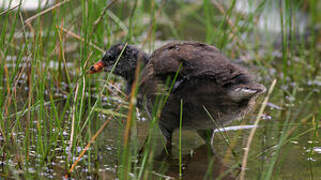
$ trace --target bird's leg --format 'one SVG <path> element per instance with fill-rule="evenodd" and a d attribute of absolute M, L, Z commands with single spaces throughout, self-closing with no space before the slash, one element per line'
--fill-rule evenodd
<path fill-rule="evenodd" d="M 144 153 L 145 146 L 148 140 L 149 136 L 148 134 L 147 136 L 144 141 L 144 142 L 141 147 L 139 151 L 138 152 L 138 158 L 140 159 L 142 156 L 143 151 Z"/>
<path fill-rule="evenodd" d="M 171 159 L 172 151 L 172 136 L 170 133 L 170 136 L 165 136 L 166 141 L 166 145 L 165 146 L 159 155 L 154 158 L 157 160 L 167 160 Z"/>
<path fill-rule="evenodd" d="M 170 130 L 161 125 L 159 125 L 159 127 L 162 133 L 165 138 L 166 142 L 164 149 L 163 148 L 162 154 L 165 153 L 168 155 L 171 155 L 172 147 L 172 136 L 173 130 Z"/>
<path fill-rule="evenodd" d="M 165 149 L 168 155 L 171 155 L 172 151 L 172 134 L 170 134 L 170 137 L 166 137 L 166 145 Z"/>

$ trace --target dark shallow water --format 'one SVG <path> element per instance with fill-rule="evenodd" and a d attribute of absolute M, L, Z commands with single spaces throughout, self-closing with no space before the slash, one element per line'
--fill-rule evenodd
<path fill-rule="evenodd" d="M 102 96 L 98 95 L 106 79 L 106 75 L 90 76 L 85 77 L 87 83 L 83 94 L 78 96 L 83 98 L 84 104 L 77 104 L 77 107 L 84 111 L 76 113 L 79 132 L 85 123 L 83 131 L 77 135 L 77 143 L 71 151 L 69 145 L 71 134 L 74 98 L 76 84 L 74 80 L 80 76 L 79 65 L 75 60 L 80 58 L 79 46 L 80 42 L 73 40 L 67 40 L 66 66 L 62 66 L 58 60 L 59 53 L 49 52 L 53 54 L 44 64 L 34 64 L 35 80 L 43 81 L 44 87 L 36 87 L 28 86 L 29 71 L 24 71 L 14 85 L 8 85 L 11 91 L 16 90 L 16 95 L 8 113 L 2 107 L 1 127 L 7 137 L 0 136 L 1 153 L 0 158 L 0 177 L 9 178 L 15 178 L 20 177 L 54 179 L 63 177 L 86 145 L 89 140 L 102 124 L 111 115 L 95 111 L 93 116 L 86 122 L 89 113 L 96 100 L 100 98 L 98 108 L 115 111 L 118 104 L 123 104 L 123 108 L 116 111 L 126 116 L 128 103 L 118 89 L 124 90 L 123 81 L 118 78 L 112 78 L 113 86 L 109 85 L 106 91 Z M 285 78 L 282 69 L 282 51 L 279 39 L 279 27 L 274 27 L 271 31 L 273 38 L 262 31 L 262 27 L 255 28 L 258 34 L 252 36 L 245 33 L 243 40 L 251 46 L 260 41 L 259 46 L 247 52 L 241 52 L 233 53 L 235 44 L 229 42 L 223 49 L 233 61 L 248 66 L 252 73 L 257 74 L 257 79 L 269 87 L 273 79 L 278 79 L 278 84 L 274 90 L 251 145 L 249 152 L 246 179 L 263 179 L 263 173 L 272 166 L 273 170 L 272 176 L 281 179 L 320 179 L 321 175 L 320 100 L 321 79 L 320 70 L 311 76 L 304 73 L 312 69 L 309 60 L 301 59 L 312 53 L 321 54 L 307 49 L 304 55 L 296 57 L 288 64 L 294 66 L 293 77 Z M 182 137 L 182 155 L 183 179 L 210 179 L 221 177 L 225 179 L 234 179 L 238 176 L 244 151 L 251 129 L 218 133 L 215 137 L 214 146 L 215 154 L 194 131 L 183 131 Z M 118 175 L 125 123 L 126 117 L 113 118 L 89 149 L 76 167 L 72 175 L 73 179 L 116 179 Z M 152 137 L 154 141 L 154 156 L 153 167 L 148 178 L 155 179 L 179 179 L 179 145 L 178 131 L 174 135 L 173 157 L 166 157 L 162 156 L 163 140 L 158 128 L 154 128 Z M 184 15 L 178 22 L 174 9 L 178 7 L 180 3 L 173 3 L 168 5 L 166 12 L 173 11 L 174 24 L 180 31 L 184 40 L 193 40 L 206 41 L 204 24 L 194 16 Z M 20 68 L 28 69 L 28 62 L 34 59 L 30 56 L 24 55 L 19 59 L 16 52 L 19 47 L 32 46 L 24 41 L 18 28 L 13 36 L 17 46 L 8 51 L 5 58 L 1 57 L 1 65 L 3 61 L 10 73 Z M 138 151 L 150 131 L 150 120 L 141 112 L 133 132 L 132 141 Z M 169 30 L 168 24 L 161 22 L 155 43 L 155 47 L 165 44 L 167 39 L 175 39 Z M 259 104 L 255 111 L 247 116 L 241 121 L 232 122 L 236 126 L 254 124 Z M 8 76 L 2 75 L 1 92 L 7 92 Z M 30 88 L 35 88 L 31 107 L 28 106 Z M 195 8 L 197 12 L 202 12 L 194 1 L 188 1 L 191 9 Z M 55 32 L 51 32 L 41 37 L 49 39 L 56 36 Z M 68 68 L 72 83 L 68 82 L 64 68 Z M 301 24 L 306 25 L 306 15 L 302 12 L 298 12 L 304 16 Z M 48 68 L 45 74 L 36 74 L 43 68 Z M 55 122 L 55 113 L 59 115 L 61 122 Z M 1 96 L 1 102 L 8 102 L 6 97 Z M 29 32 L 25 37 L 33 39 L 33 35 Z M 133 155 L 133 165 L 137 162 L 136 155 Z M 264 43 L 266 39 L 272 40 L 272 44 Z M 39 61 L 45 61 L 46 57 L 41 57 Z M 17 60 L 24 62 L 16 66 Z M 271 45 L 274 49 L 265 49 Z M 25 13 L 27 17 L 34 14 Z M 309 34 L 302 31 L 303 36 Z M 280 140 L 286 135 L 285 141 Z M 307 71 L 297 71 L 303 68 Z M 139 165 L 135 170 L 139 171 Z"/>

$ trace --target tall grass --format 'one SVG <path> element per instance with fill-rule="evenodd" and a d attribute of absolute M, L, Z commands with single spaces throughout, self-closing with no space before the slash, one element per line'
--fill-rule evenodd
<path fill-rule="evenodd" d="M 235 10 L 239 1 L 231 0 L 229 4 L 219 1 L 208 0 L 187 2 L 178 0 L 172 1 L 117 0 L 107 1 L 81 1 L 59 1 L 55 7 L 46 12 L 40 8 L 33 12 L 26 12 L 20 6 L 10 10 L 1 9 L 0 14 L 0 110 L 0 177 L 7 178 L 40 179 L 62 177 L 74 165 L 69 175 L 76 179 L 88 176 L 127 179 L 147 179 L 154 178 L 165 179 L 175 168 L 176 177 L 180 176 L 184 177 L 192 163 L 185 155 L 197 147 L 190 147 L 186 144 L 201 144 L 194 133 L 179 130 L 178 149 L 175 144 L 172 150 L 180 152 L 177 159 L 175 155 L 170 159 L 160 161 L 156 158 L 164 144 L 157 125 L 161 110 L 166 102 L 168 94 L 157 99 L 150 120 L 142 123 L 137 118 L 134 100 L 139 87 L 135 86 L 130 97 L 126 97 L 122 91 L 122 80 L 110 73 L 106 75 L 87 75 L 88 67 L 102 56 L 102 50 L 117 42 L 126 42 L 139 45 L 148 53 L 167 40 L 195 40 L 214 44 L 233 60 L 240 59 L 251 69 L 255 69 L 260 81 L 267 85 L 274 79 L 278 79 L 278 83 L 271 97 L 269 106 L 263 114 L 271 120 L 261 120 L 249 151 L 248 162 L 244 178 L 249 179 L 315 178 L 321 176 L 317 165 L 321 161 L 318 155 L 321 111 L 320 106 L 320 31 L 317 27 L 321 20 L 320 2 L 316 0 L 302 1 L 278 1 L 275 5 L 278 9 L 281 32 L 276 36 L 258 28 L 260 18 L 273 2 L 264 0 L 259 3 L 249 0 L 249 5 L 255 9 L 247 14 Z M 218 137 L 214 143 L 215 151 L 229 167 L 221 178 L 236 170 L 241 161 L 248 136 L 247 130 L 234 133 L 229 131 L 229 142 Z M 305 14 L 308 18 L 305 23 L 309 25 L 305 34 L 309 36 L 300 35 L 297 25 L 300 21 L 297 12 Z M 210 178 L 215 174 L 212 170 L 218 163 L 213 157 L 208 156 L 208 167 L 200 178 Z M 148 135 L 142 156 L 138 158 L 137 153 L 143 144 L 138 129 L 141 124 L 148 124 L 143 135 Z M 169 90 L 173 87 L 177 75 L 168 81 Z M 109 117 L 111 120 L 102 131 L 98 130 Z M 245 118 L 243 123 L 251 124 L 253 121 L 250 115 Z M 87 144 L 89 148 L 80 156 Z M 98 111 L 105 108 L 111 111 Z M 79 156 L 78 164 L 74 164 Z M 111 150 L 104 149 L 107 145 Z M 230 152 L 237 155 L 230 156 Z M 293 163 L 298 165 L 289 167 Z M 234 125 L 241 124 L 235 121 Z"/>

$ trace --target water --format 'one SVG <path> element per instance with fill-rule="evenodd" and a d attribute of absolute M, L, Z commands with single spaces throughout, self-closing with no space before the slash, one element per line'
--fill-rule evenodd
<path fill-rule="evenodd" d="M 18 7 L 14 9 L 18 9 L 19 4 L 22 11 L 34 11 L 38 9 L 38 8 L 43 9 L 46 7 L 48 7 L 54 4 L 55 1 L 53 0 L 41 0 L 43 1 L 35 0 L 1 0 L 0 5 L 0 7 L 7 9 L 13 8 L 14 7 Z M 20 3 L 21 1 L 21 5 Z"/>
<path fill-rule="evenodd" d="M 58 44 L 57 29 L 51 29 L 51 33 L 40 33 L 36 36 L 27 29 L 25 36 L 19 24 L 13 36 L 15 46 L 5 52 L 1 50 L 1 61 L 11 73 L 25 68 L 21 76 L 11 77 L 2 70 L 0 91 L 7 94 L 8 88 L 11 93 L 16 93 L 7 112 L 5 106 L 10 102 L 9 98 L 1 96 L 1 102 L 6 102 L 2 108 L 0 140 L 1 147 L 0 156 L 0 176 L 13 178 L 24 175 L 30 178 L 43 178 L 54 179 L 63 177 L 94 134 L 106 119 L 108 119 L 120 103 L 123 107 L 118 112 L 120 117 L 127 114 L 127 101 L 124 95 L 118 91 L 124 90 L 124 82 L 116 77 L 112 77 L 103 94 L 98 94 L 104 86 L 106 77 L 102 75 L 82 77 L 81 60 L 94 59 L 87 62 L 89 65 L 102 55 L 83 45 L 81 41 L 76 41 L 69 37 L 64 40 L 65 63 L 62 59 Z M 283 56 L 280 46 L 276 46 L 281 29 L 278 4 L 267 4 L 253 29 L 263 35 L 258 37 L 254 34 L 245 32 L 239 36 L 250 48 L 245 52 L 233 52 L 238 50 L 236 43 L 230 40 L 223 49 L 232 58 L 248 66 L 268 88 L 273 78 L 278 78 L 278 84 L 271 97 L 257 129 L 250 149 L 246 174 L 247 179 L 260 179 L 273 163 L 277 163 L 273 168 L 274 176 L 280 179 L 317 179 L 321 177 L 319 165 L 321 161 L 320 120 L 320 88 L 321 76 L 315 65 L 310 64 L 312 51 L 306 47 L 307 54 L 292 54 L 294 60 L 289 64 L 299 68 L 294 69 L 293 76 L 289 77 L 282 84 L 283 68 L 282 60 Z M 235 179 L 240 171 L 241 162 L 250 131 L 257 115 L 257 110 L 240 121 L 233 122 L 231 131 L 216 132 L 212 150 L 194 131 L 183 131 L 182 147 L 183 157 L 183 179 L 203 179 L 205 174 L 209 180 L 223 175 L 225 179 Z M 72 177 L 76 179 L 115 179 L 118 175 L 123 136 L 126 118 L 113 118 L 89 149 L 75 168 Z M 182 39 L 205 41 L 205 26 L 201 19 L 202 6 L 194 1 L 190 0 L 183 10 L 175 2 L 165 7 L 165 12 L 176 9 L 167 14 L 169 20 L 174 19 L 171 23 L 160 23 L 153 49 L 145 46 L 147 52 L 164 44 L 170 39 L 176 39 L 171 30 L 172 23 Z M 149 177 L 153 178 L 172 179 L 179 178 L 178 132 L 174 133 L 173 156 L 169 158 L 162 155 L 163 140 L 158 128 L 154 128 L 152 137 L 155 141 L 154 159 Z M 133 131 L 132 143 L 138 143 L 136 151 L 142 145 L 150 129 L 150 122 L 144 112 L 140 112 L 136 125 L 137 131 Z M 295 27 L 299 35 L 305 34 L 309 21 L 309 13 L 299 10 L 293 16 L 298 22 Z M 236 1 L 235 13 L 248 15 L 254 12 L 258 4 L 249 5 L 246 1 Z M 46 48 L 34 53 L 30 41 L 49 38 L 44 44 Z M 99 99 L 98 108 L 111 110 L 106 114 L 96 109 L 89 121 L 86 119 L 97 99 Z M 76 128 L 72 149 L 70 147 L 72 120 L 76 121 Z M 142 26 L 142 34 L 137 35 L 137 41 L 143 41 L 148 34 L 146 26 Z M 80 55 L 84 51 L 94 51 L 93 55 L 84 57 Z M 142 15 L 139 20 L 150 23 L 148 15 Z M 52 23 L 51 17 L 47 16 L 43 26 Z M 221 13 L 215 11 L 215 20 L 222 19 Z M 28 47 L 28 51 L 21 53 L 17 49 Z M 32 76 L 36 81 L 29 87 L 29 80 Z M 111 9 L 117 14 L 119 5 Z M 139 161 L 134 154 L 132 163 Z M 120 29 L 114 28 L 113 36 Z M 263 48 L 267 46 L 275 48 L 271 50 Z M 67 72 L 72 81 L 68 83 Z M 190 12 L 186 16 L 179 12 Z M 197 11 L 201 15 L 191 16 Z M 99 43 L 95 36 L 93 42 Z M 35 54 L 44 52 L 40 57 Z M 79 91 L 76 97 L 77 83 Z M 33 94 L 30 99 L 30 87 Z M 284 135 L 286 140 L 280 141 Z M 29 43 L 25 42 L 24 38 L 28 39 Z M 307 73 L 313 70 L 317 73 Z M 30 66 L 34 70 L 29 72 Z M 274 38 L 269 38 L 272 33 Z M 11 80 L 18 77 L 17 81 Z M 319 53 L 320 49 L 314 49 Z"/>

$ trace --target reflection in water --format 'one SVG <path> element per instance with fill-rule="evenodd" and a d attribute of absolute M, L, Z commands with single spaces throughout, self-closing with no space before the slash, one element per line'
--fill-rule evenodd
<path fill-rule="evenodd" d="M 257 22 L 257 27 L 262 31 L 272 33 L 280 33 L 281 31 L 281 21 L 279 5 L 279 1 L 265 1 L 259 0 L 257 1 L 239 0 L 235 2 L 235 10 L 246 14 L 256 13 L 256 10 L 257 12 L 259 6 L 264 5 L 265 8 L 262 11 Z M 295 11 L 295 13 L 291 14 L 293 19 L 301 23 L 295 23 L 296 29 L 299 33 L 303 33 L 307 26 L 307 18 L 305 14 L 303 12 L 299 11 Z"/>
<path fill-rule="evenodd" d="M 12 36 L 13 41 L 8 46 L 8 54 L 0 53 L 1 68 L 4 63 L 9 72 L 9 76 L 2 74 L 1 92 L 17 91 L 14 104 L 9 110 L 10 114 L 6 116 L 2 115 L 1 122 L 8 122 L 6 136 L 0 135 L 0 179 L 6 175 L 24 178 L 25 173 L 38 178 L 60 179 L 65 174 L 68 164 L 66 155 L 70 152 L 68 145 L 71 128 L 71 118 L 73 100 L 68 100 L 69 96 L 74 97 L 75 93 L 70 92 L 76 85 L 75 78 L 79 75 L 78 68 L 81 64 L 78 60 L 82 58 L 81 43 L 71 38 L 66 38 L 66 45 L 64 49 L 66 57 L 66 63 L 59 65 L 59 50 L 54 50 L 58 34 L 55 28 L 47 28 L 48 24 L 58 17 L 54 14 L 48 14 L 41 23 L 42 29 L 34 33 L 28 31 L 24 32 L 17 24 L 16 30 L 12 30 L 9 26 L 6 36 L 5 42 Z M 269 103 L 265 116 L 255 137 L 251 152 L 254 156 L 249 158 L 247 173 L 248 179 L 259 179 L 262 172 L 267 170 L 274 157 L 278 158 L 275 165 L 280 177 L 274 179 L 311 179 L 320 177 L 321 143 L 319 139 L 320 129 L 317 123 L 319 119 L 321 79 L 318 57 L 320 50 L 320 31 L 314 32 L 316 26 L 308 26 L 310 13 L 300 8 L 293 10 L 293 30 L 304 36 L 302 40 L 298 37 L 293 38 L 300 44 L 299 48 L 288 63 L 295 70 L 294 74 L 302 74 L 302 77 L 290 79 L 278 89 Z M 250 47 L 255 44 L 269 44 L 269 40 L 275 42 L 272 50 L 258 47 L 258 54 L 250 49 L 245 54 L 246 59 L 256 59 L 267 64 L 262 71 L 267 71 L 266 76 L 260 77 L 267 83 L 270 78 L 276 77 L 281 78 L 280 62 L 282 62 L 282 39 L 279 35 L 280 29 L 280 15 L 278 1 L 266 1 L 266 4 L 258 14 L 254 14 L 253 32 L 262 32 L 253 42 L 250 37 L 256 35 L 250 30 L 245 32 L 250 36 L 243 36 L 243 31 L 238 33 Z M 104 131 L 88 154 L 76 168 L 73 179 L 116 179 L 118 167 L 118 153 L 123 125 L 116 118 Z M 219 179 L 233 179 L 237 178 L 239 169 L 237 164 L 218 157 L 211 152 L 206 144 L 199 147 L 201 139 L 191 134 L 185 134 L 186 138 L 183 162 L 183 179 Z M 183 0 L 194 4 L 172 7 L 166 6 L 175 10 L 168 14 L 168 20 L 177 29 L 179 36 L 174 38 L 173 34 L 167 32 L 168 25 L 158 24 L 156 34 L 161 34 L 163 38 L 157 36 L 153 46 L 158 47 L 168 42 L 163 40 L 176 38 L 205 41 L 205 29 L 203 21 L 190 14 L 201 12 L 193 10 L 203 6 L 202 1 L 192 0 Z M 240 15 L 244 14 L 244 18 L 233 22 L 242 30 L 243 25 L 257 9 L 260 1 L 249 0 L 237 0 L 232 15 Z M 122 82 L 116 79 L 106 85 L 109 92 L 100 97 L 102 101 L 99 108 L 110 109 L 121 103 L 125 104 L 114 91 L 122 88 Z M 78 136 L 81 140 L 75 147 L 73 160 L 82 148 L 86 145 L 88 132 L 88 136 L 97 130 L 96 126 L 110 115 L 100 113 L 84 129 L 88 131 Z M 156 162 L 154 169 L 158 172 L 156 180 L 164 173 L 159 171 L 157 164 L 166 164 L 166 177 L 179 178 L 179 161 L 176 156 L 165 160 Z M 100 94 L 96 93 L 103 84 L 95 85 L 105 81 L 105 77 L 98 77 L 95 81 L 91 82 L 83 96 L 85 107 L 90 107 Z M 26 106 L 29 95 L 28 76 L 27 69 L 33 66 L 35 80 L 45 80 L 43 87 L 41 82 L 35 82 L 32 91 L 34 100 L 29 110 Z M 43 39 L 44 50 L 43 54 L 24 53 L 24 49 L 34 48 L 31 42 L 35 38 Z M 246 130 L 244 134 L 229 134 L 236 142 L 233 150 L 239 154 L 247 139 Z M 64 21 L 68 27 L 74 24 L 73 17 L 80 17 L 84 12 L 80 6 L 65 14 Z M 57 78 L 58 74 L 64 77 L 58 70 L 66 68 L 70 69 L 69 74 L 72 82 Z M 228 154 L 223 140 L 214 142 L 220 155 Z M 280 136 L 285 133 L 291 134 L 287 142 L 278 146 Z M 19 78 L 13 84 L 14 72 L 20 68 L 25 69 Z M 33 0 L 33 7 L 37 9 L 48 1 Z M 79 124 L 83 125 L 88 114 L 79 112 Z M 141 130 L 143 140 L 149 129 L 149 122 L 145 122 L 146 129 Z M 32 135 L 33 141 L 28 142 L 26 132 Z M 317 45 L 310 42 L 311 33 L 318 37 L 312 38 Z M 0 0 L 0 7 L 11 0 Z M 288 116 L 292 123 L 283 124 Z M 139 23 L 141 17 L 148 19 L 144 14 L 136 19 Z M 277 152 L 278 147 L 282 148 L 281 157 Z M 27 62 L 38 62 L 30 67 Z M 44 143 L 37 143 L 40 138 L 44 138 Z M 289 125 L 290 132 L 282 130 Z M 14 3 L 20 0 L 13 0 L 11 7 L 15 7 Z M 82 27 L 79 20 L 75 27 Z M 1 96 L 1 101 L 6 100 L 7 96 Z M 30 126 L 28 118 L 29 111 L 31 115 Z M 7 17 L 16 17 L 14 12 Z M 38 46 L 42 45 L 41 41 L 36 41 Z M 186 153 L 193 148 L 193 154 Z M 22 13 L 27 19 L 29 14 Z M 215 19 L 219 19 L 219 15 L 215 14 Z M 40 150 L 44 146 L 47 152 Z M 4 14 L 1 20 L 6 21 Z M 4 142 L 8 136 L 10 141 Z M 163 146 L 159 139 L 158 145 Z M 304 48 L 304 43 L 310 45 Z M 141 129 L 141 123 L 136 125 Z M 99 158 L 96 163 L 96 153 Z M 316 48 L 311 52 L 310 47 Z M 145 37 L 145 30 L 141 37 Z M 27 169 L 20 169 L 21 165 Z M 315 73 L 308 72 L 314 69 Z M 10 83 L 14 85 L 7 88 Z M 15 19 L 10 19 L 10 24 Z M 274 34 L 270 39 L 269 34 Z M 310 98 L 309 93 L 314 93 Z M 159 151 L 156 147 L 155 154 Z M 48 2 L 48 6 L 54 5 Z M 27 2 L 32 0 L 23 0 Z"/>
<path fill-rule="evenodd" d="M 233 169 L 224 164 L 223 160 L 219 157 L 217 155 L 213 154 L 211 149 L 208 144 L 204 144 L 193 150 L 195 151 L 191 154 L 183 155 L 183 174 L 182 178 L 185 179 L 195 180 L 196 179 L 215 179 L 219 177 L 225 180 L 235 179 L 238 173 L 238 169 Z M 165 174 L 170 177 L 179 178 L 179 160 L 175 159 L 167 158 L 168 168 Z"/>
<path fill-rule="evenodd" d="M 53 4 L 54 2 L 54 0 L 41 0 L 43 1 L 35 0 L 5 0 L 1 2 L 0 3 L 0 7 L 6 8 L 12 8 L 19 5 L 21 2 L 21 6 L 20 9 L 22 10 L 29 11 L 33 11 L 38 9 L 38 8 L 42 9 Z"/>

